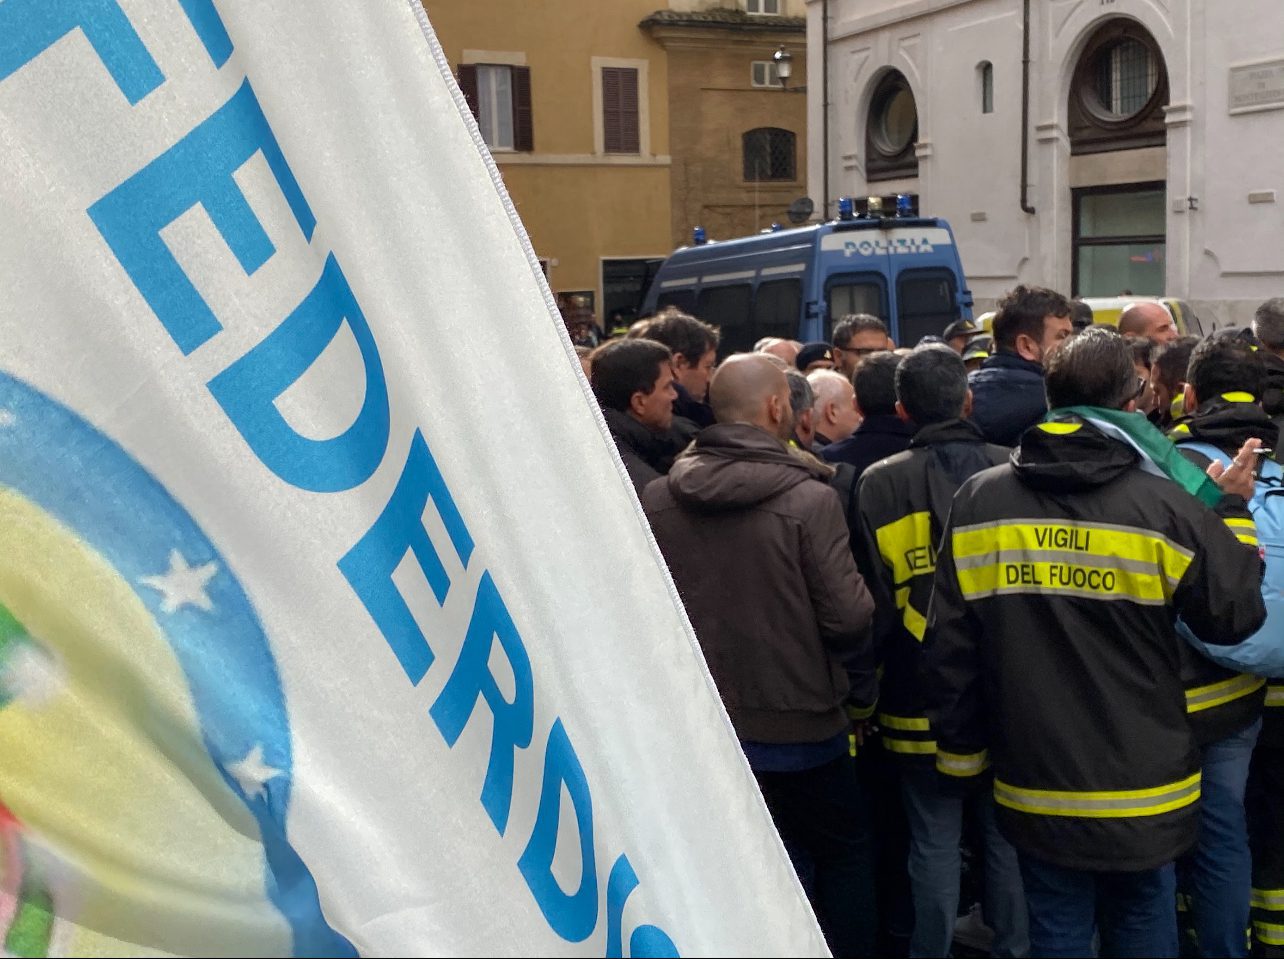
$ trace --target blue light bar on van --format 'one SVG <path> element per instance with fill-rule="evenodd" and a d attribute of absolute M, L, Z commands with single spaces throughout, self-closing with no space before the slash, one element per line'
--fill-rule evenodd
<path fill-rule="evenodd" d="M 848 196 L 843 196 L 838 199 L 838 220 L 851 220 L 855 218 L 855 204 L 852 197 Z"/>
<path fill-rule="evenodd" d="M 918 215 L 918 198 L 916 194 L 903 193 L 897 195 L 895 203 L 897 217 L 914 217 Z"/>
<path fill-rule="evenodd" d="M 693 230 L 693 245 L 705 245 L 707 242 L 707 237 L 705 229 L 701 226 L 696 226 Z"/>

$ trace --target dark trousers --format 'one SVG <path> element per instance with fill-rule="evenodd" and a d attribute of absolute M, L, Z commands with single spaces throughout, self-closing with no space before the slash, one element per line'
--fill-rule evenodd
<path fill-rule="evenodd" d="M 804 886 L 834 956 L 873 956 L 877 923 L 873 880 L 874 858 L 866 808 L 851 756 L 844 755 L 817 768 L 791 772 L 755 772 L 756 777 L 769 810 L 801 877 L 811 876 Z"/>
<path fill-rule="evenodd" d="M 1253 755 L 1246 800 L 1253 859 L 1252 908 L 1253 933 L 1259 955 L 1271 957 L 1284 956 L 1284 746 L 1259 743 Z"/>

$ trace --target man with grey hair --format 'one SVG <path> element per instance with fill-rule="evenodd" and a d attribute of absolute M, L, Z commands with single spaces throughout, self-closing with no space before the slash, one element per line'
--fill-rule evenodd
<path fill-rule="evenodd" d="M 1277 297 L 1266 301 L 1257 309 L 1251 330 L 1265 349 L 1259 352 L 1265 369 L 1265 382 L 1261 399 L 1263 408 L 1284 434 L 1284 297 Z M 1278 462 L 1284 462 L 1278 449 L 1273 456 Z"/>
<path fill-rule="evenodd" d="M 793 367 L 796 359 L 802 347 L 801 343 L 797 341 L 775 337 L 764 337 L 754 344 L 754 352 L 775 356 L 783 360 L 789 367 Z"/>
<path fill-rule="evenodd" d="M 940 760 L 918 676 L 937 545 L 949 515 L 953 494 L 972 475 L 1006 461 L 1009 450 L 986 443 L 978 427 L 966 418 L 972 410 L 966 368 L 960 356 L 946 345 L 917 348 L 895 371 L 896 415 L 918 427 L 908 450 L 870 466 L 861 479 L 857 496 L 863 558 L 861 565 L 876 601 L 875 644 L 882 658 L 878 721 L 883 747 L 894 757 L 910 833 L 909 873 L 915 919 L 908 952 L 912 956 L 949 956 L 960 892 L 961 844 L 966 809 L 977 819 L 984 846 L 986 884 L 983 915 L 996 934 L 991 955 L 1027 956 L 1029 945 L 1019 866 L 1014 849 L 997 831 L 992 798 L 983 787 L 970 795 L 941 788 L 935 767 Z"/>
<path fill-rule="evenodd" d="M 691 620 L 709 668 L 773 818 L 802 878 L 834 955 L 873 955 L 876 922 L 870 833 L 862 793 L 849 750 L 850 723 L 845 708 L 854 681 L 857 702 L 869 708 L 875 680 L 868 630 L 874 606 L 852 560 L 837 495 L 826 485 L 829 469 L 811 457 L 797 454 L 786 447 L 793 425 L 787 376 L 764 355 L 740 354 L 729 357 L 712 377 L 709 397 L 718 423 L 701 431 L 667 475 L 647 486 L 641 500 Z"/>
<path fill-rule="evenodd" d="M 822 448 L 850 436 L 860 424 L 861 418 L 856 405 L 854 389 L 850 378 L 835 371 L 817 370 L 806 376 L 814 394 L 812 410 L 812 424 L 815 437 L 815 445 Z"/>
<path fill-rule="evenodd" d="M 790 404 L 793 417 L 793 434 L 789 442 L 798 448 L 818 455 L 814 443 L 814 430 L 812 418 L 812 409 L 814 402 L 814 394 L 806 376 L 796 369 L 785 370 L 790 392 Z"/>

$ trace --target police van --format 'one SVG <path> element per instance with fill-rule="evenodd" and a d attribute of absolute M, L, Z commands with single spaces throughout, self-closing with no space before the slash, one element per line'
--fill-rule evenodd
<path fill-rule="evenodd" d="M 897 344 L 913 346 L 923 335 L 941 334 L 952 321 L 971 318 L 972 300 L 949 223 L 941 219 L 919 216 L 915 194 L 839 199 L 837 220 L 793 229 L 776 229 L 746 238 L 708 242 L 696 227 L 693 245 L 676 250 L 659 269 L 643 302 L 642 316 L 673 306 L 721 328 L 720 354 L 750 350 L 761 337 L 773 336 L 807 342 L 830 341 L 834 322 L 849 313 L 869 313 L 884 319 Z"/>

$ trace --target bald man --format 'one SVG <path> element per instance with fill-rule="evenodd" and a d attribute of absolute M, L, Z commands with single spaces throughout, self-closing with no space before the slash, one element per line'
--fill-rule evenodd
<path fill-rule="evenodd" d="M 813 390 L 812 424 L 815 445 L 823 447 L 849 437 L 861 423 L 861 416 L 856 404 L 854 389 L 851 380 L 842 374 L 832 370 L 819 370 L 808 374 L 807 378 Z"/>
<path fill-rule="evenodd" d="M 1177 339 L 1179 335 L 1170 312 L 1163 304 L 1152 301 L 1143 301 L 1130 304 L 1120 315 L 1118 330 L 1121 335 L 1131 335 L 1144 337 L 1156 344 L 1165 344 Z"/>
<path fill-rule="evenodd" d="M 646 487 L 641 499 L 730 717 L 778 829 L 801 875 L 812 874 L 809 896 L 834 955 L 874 954 L 873 855 L 862 791 L 849 750 L 848 701 L 865 710 L 871 706 L 876 682 L 868 630 L 874 605 L 849 552 L 847 528 L 838 496 L 826 483 L 831 470 L 813 457 L 792 453 L 786 445 L 793 424 L 786 375 L 763 354 L 742 354 L 729 357 L 712 377 L 709 398 L 718 422 L 700 432 L 667 474 Z"/>
<path fill-rule="evenodd" d="M 784 339 L 776 337 L 765 337 L 755 344 L 754 352 L 779 357 L 789 366 L 793 366 L 803 345 L 797 341 Z"/>

